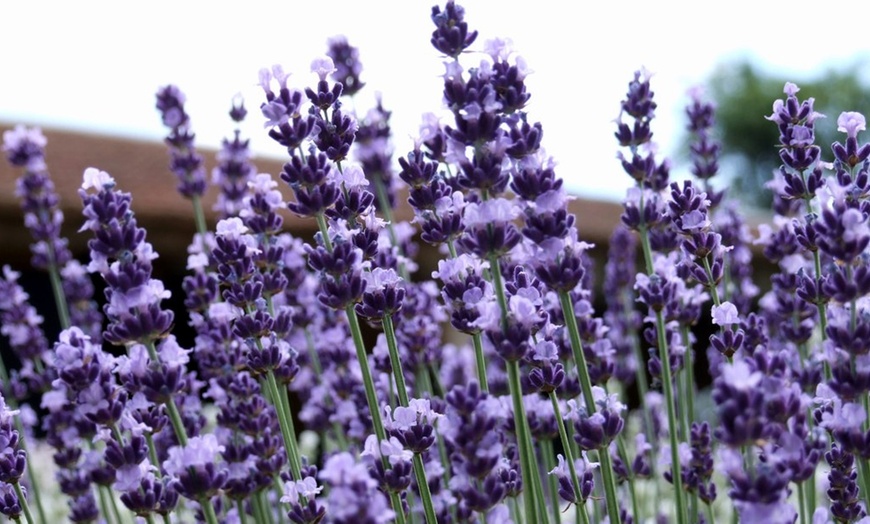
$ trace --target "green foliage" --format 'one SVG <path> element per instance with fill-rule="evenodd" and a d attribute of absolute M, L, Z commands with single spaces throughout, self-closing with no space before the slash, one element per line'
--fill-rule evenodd
<path fill-rule="evenodd" d="M 815 109 L 828 117 L 816 122 L 816 143 L 822 147 L 822 159 L 828 161 L 832 158 L 830 146 L 835 141 L 843 142 L 845 137 L 837 131 L 836 119 L 842 111 L 857 111 L 870 117 L 870 88 L 862 80 L 858 70 L 862 64 L 857 63 L 849 67 L 825 72 L 815 78 L 788 78 L 762 71 L 755 65 L 745 60 L 720 65 L 708 81 L 710 97 L 717 103 L 716 132 L 723 144 L 723 166 L 728 166 L 727 174 L 730 178 L 732 192 L 748 205 L 770 207 L 771 194 L 763 185 L 772 178 L 772 172 L 780 166 L 778 154 L 778 131 L 775 124 L 763 118 L 772 113 L 773 100 L 784 98 L 783 87 L 788 80 L 800 86 L 799 99 L 815 97 Z"/>

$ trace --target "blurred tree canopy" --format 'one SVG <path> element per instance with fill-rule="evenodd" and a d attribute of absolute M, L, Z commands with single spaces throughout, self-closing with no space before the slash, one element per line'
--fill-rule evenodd
<path fill-rule="evenodd" d="M 771 179 L 773 170 L 780 166 L 778 154 L 778 131 L 776 125 L 764 118 L 772 113 L 773 100 L 784 98 L 783 89 L 785 83 L 790 80 L 800 87 L 799 98 L 803 100 L 810 97 L 815 97 L 815 110 L 827 116 L 816 122 L 816 143 L 822 147 L 822 159 L 829 162 L 832 158 L 830 146 L 835 141 L 845 142 L 845 134 L 837 132 L 836 120 L 842 111 L 857 111 L 870 117 L 870 89 L 859 72 L 862 62 L 849 67 L 829 70 L 814 78 L 787 78 L 767 73 L 747 60 L 719 65 L 708 82 L 708 93 L 717 106 L 716 117 L 716 132 L 723 145 L 723 155 L 720 163 L 734 193 L 747 205 L 768 208 L 771 203 L 771 194 L 763 185 Z"/>

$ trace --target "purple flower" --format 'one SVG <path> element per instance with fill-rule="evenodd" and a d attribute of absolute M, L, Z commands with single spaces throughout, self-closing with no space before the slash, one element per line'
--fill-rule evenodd
<path fill-rule="evenodd" d="M 436 27 L 432 34 L 430 41 L 435 48 L 446 55 L 456 59 L 462 51 L 469 47 L 477 38 L 478 32 L 474 31 L 469 32 L 467 24 L 464 20 L 464 9 L 451 1 L 446 4 L 443 12 L 439 6 L 432 7 L 431 18 Z"/>
<path fill-rule="evenodd" d="M 842 112 L 837 120 L 838 131 L 847 133 L 848 137 L 852 138 L 856 138 L 858 132 L 861 131 L 866 130 L 866 122 L 865 118 L 861 113 L 853 112 Z"/>
<path fill-rule="evenodd" d="M 17 522 L 19 521 L 22 514 L 22 506 L 15 490 L 12 485 L 4 482 L 0 482 L 0 513 Z"/>
<path fill-rule="evenodd" d="M 284 493 L 280 500 L 281 502 L 289 504 L 298 504 L 300 497 L 313 498 L 323 490 L 323 486 L 318 486 L 315 477 L 308 476 L 298 481 L 286 481 L 284 484 Z"/>
<path fill-rule="evenodd" d="M 761 372 L 752 370 L 746 362 L 742 360 L 738 360 L 731 364 L 724 364 L 720 370 L 722 379 L 726 384 L 735 389 L 741 391 L 747 391 L 757 386 L 761 381 L 763 377 Z"/>
<path fill-rule="evenodd" d="M 173 484 L 181 495 L 194 500 L 199 500 L 213 496 L 222 487 L 229 473 L 224 469 L 219 469 L 217 461 L 219 456 L 225 449 L 213 434 L 207 434 L 202 436 L 196 436 L 189 439 L 187 444 L 183 446 L 175 446 L 169 449 L 168 457 L 162 464 L 165 472 L 175 478 Z"/>
<path fill-rule="evenodd" d="M 387 440 L 382 440 L 379 445 L 375 435 L 369 435 L 366 440 L 361 456 L 370 456 L 377 459 L 385 456 L 391 465 L 395 465 L 401 462 L 408 462 L 412 460 L 414 455 L 413 451 L 405 449 L 400 440 L 392 436 Z"/>
<path fill-rule="evenodd" d="M 328 76 L 337 71 L 337 69 L 331 57 L 325 56 L 314 59 L 311 63 L 311 71 L 315 73 L 319 78 L 320 81 L 325 81 Z"/>
<path fill-rule="evenodd" d="M 170 149 L 170 169 L 177 177 L 179 181 L 177 188 L 180 193 L 187 198 L 200 197 L 205 193 L 206 187 L 205 173 L 202 157 L 196 152 L 194 144 L 195 136 L 190 127 L 190 119 L 184 108 L 185 97 L 178 87 L 171 84 L 158 90 L 156 97 L 156 107 L 161 114 L 162 123 L 171 131 L 165 140 Z"/>
<path fill-rule="evenodd" d="M 377 482 L 371 477 L 365 464 L 355 461 L 352 455 L 346 452 L 341 452 L 328 458 L 319 474 L 320 479 L 330 484 L 330 489 L 327 501 L 331 518 L 335 523 L 348 524 L 360 522 L 368 522 L 374 524 L 386 524 L 394 519 L 394 512 L 390 509 L 387 501 L 383 493 L 377 490 Z"/>
<path fill-rule="evenodd" d="M 42 172 L 46 167 L 44 157 L 44 151 L 47 141 L 39 128 L 28 128 L 22 125 L 17 125 L 14 129 L 5 131 L 3 135 L 3 150 L 6 154 L 9 162 L 13 165 L 22 167 L 31 172 Z"/>
<path fill-rule="evenodd" d="M 735 324 L 739 324 L 741 321 L 736 306 L 730 302 L 724 301 L 719 306 L 713 305 L 711 312 L 713 324 L 725 327 Z"/>
<path fill-rule="evenodd" d="M 365 85 L 360 79 L 360 74 L 362 70 L 362 66 L 359 60 L 359 56 L 358 49 L 350 45 L 345 37 L 341 36 L 337 36 L 328 40 L 328 55 L 334 61 L 335 70 L 332 74 L 332 78 L 343 85 L 343 94 L 347 96 L 352 96 L 357 92 Z"/>

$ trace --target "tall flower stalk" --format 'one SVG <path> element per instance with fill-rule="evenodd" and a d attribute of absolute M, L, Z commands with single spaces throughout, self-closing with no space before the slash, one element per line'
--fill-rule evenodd
<path fill-rule="evenodd" d="M 667 187 L 668 167 L 666 163 L 658 164 L 650 147 L 652 134 L 650 124 L 657 106 L 650 85 L 648 71 L 638 71 L 629 86 L 627 95 L 623 102 L 616 136 L 621 146 L 628 148 L 630 157 L 619 154 L 623 168 L 636 182 L 626 202 L 622 221 L 630 229 L 637 231 L 640 237 L 646 272 L 645 279 L 639 281 L 642 301 L 648 306 L 655 328 L 655 345 L 658 350 L 658 359 L 661 363 L 663 395 L 667 413 L 674 492 L 676 521 L 682 524 L 687 522 L 686 502 L 680 473 L 679 429 L 668 339 L 663 310 L 673 291 L 670 284 L 655 273 L 651 232 L 665 224 L 661 208 L 662 204 L 657 193 Z M 630 125 L 620 120 L 624 114 L 634 120 Z"/>

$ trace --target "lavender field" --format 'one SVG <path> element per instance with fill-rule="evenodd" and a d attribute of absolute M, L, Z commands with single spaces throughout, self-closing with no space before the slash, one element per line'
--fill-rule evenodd
<path fill-rule="evenodd" d="M 81 216 L 63 216 L 45 155 L 50 145 L 38 128 L 20 126 L 4 133 L 2 151 L 15 172 L 24 223 L 32 234 L 31 265 L 50 280 L 56 310 L 37 312 L 15 266 L 5 265 L 0 280 L 0 330 L 12 351 L 0 361 L 0 513 L 12 522 L 273 524 L 598 523 L 870 523 L 870 168 L 870 144 L 859 141 L 867 120 L 847 107 L 835 117 L 840 141 L 817 144 L 813 125 L 823 116 L 793 82 L 772 95 L 768 122 L 780 135 L 769 154 L 781 164 L 771 176 L 772 221 L 751 226 L 718 169 L 722 150 L 714 129 L 717 108 L 699 87 L 684 112 L 690 145 L 691 180 L 676 180 L 655 143 L 655 82 L 648 70 L 626 71 L 627 88 L 613 125 L 614 172 L 630 186 L 607 247 L 583 241 L 584 216 L 567 211 L 572 198 L 545 147 L 547 122 L 536 122 L 525 80 L 532 68 L 506 41 L 478 34 L 462 7 L 451 2 L 432 8 L 431 61 L 445 63 L 442 100 L 433 100 L 410 152 L 395 152 L 389 118 L 402 107 L 357 107 L 355 93 L 378 88 L 365 83 L 361 55 L 345 38 L 333 38 L 307 71 L 285 71 L 279 64 L 260 70 L 261 100 L 232 99 L 228 132 L 214 170 L 207 174 L 181 85 L 160 86 L 152 103 L 166 130 L 169 167 L 198 231 L 190 242 L 183 287 L 172 290 L 153 274 L 162 261 L 137 221 L 137 200 L 96 164 L 81 174 Z M 287 153 L 281 173 L 259 173 L 239 123 L 254 118 Z M 60 230 L 65 220 L 87 237 L 87 256 L 75 255 Z M 318 233 L 303 236 L 284 228 L 287 216 L 304 217 Z M 207 220 L 203 198 L 216 193 L 216 224 Z M 189 344 L 175 337 L 179 325 L 196 332 Z M 61 332 L 44 329 L 44 316 L 57 316 Z M 184 310 L 166 306 L 171 296 L 183 296 Z M 772 277 L 756 275 L 761 262 L 775 269 Z M 403 206 L 413 209 L 413 221 L 397 219 Z M 607 262 L 595 268 L 594 253 Z"/>

